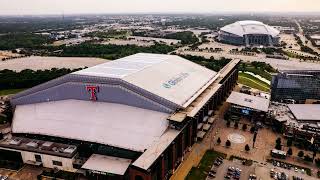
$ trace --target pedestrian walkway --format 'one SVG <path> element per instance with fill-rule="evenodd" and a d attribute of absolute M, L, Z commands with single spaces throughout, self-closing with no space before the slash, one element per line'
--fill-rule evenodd
<path fill-rule="evenodd" d="M 213 128 L 209 131 L 205 138 L 200 142 L 195 143 L 191 149 L 191 151 L 185 156 L 184 160 L 180 165 L 173 175 L 172 175 L 170 179 L 173 180 L 183 180 L 188 174 L 192 167 L 196 167 L 199 165 L 200 161 L 205 153 L 205 152 L 211 148 L 213 148 L 214 143 L 213 140 L 215 136 L 217 133 L 217 129 L 215 128 L 216 121 L 221 121 L 221 116 L 223 117 L 224 113 L 228 108 L 228 103 L 224 103 L 219 109 L 219 111 L 215 112 L 215 118 L 216 120 L 213 125 Z"/>

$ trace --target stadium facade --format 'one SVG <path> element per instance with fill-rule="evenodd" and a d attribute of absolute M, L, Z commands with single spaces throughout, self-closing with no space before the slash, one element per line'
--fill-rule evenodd
<path fill-rule="evenodd" d="M 219 32 L 219 36 L 218 37 L 219 41 L 226 43 L 237 45 L 254 46 L 260 45 L 267 46 L 274 46 L 279 44 L 279 40 L 280 38 L 279 36 L 280 32 L 276 29 L 270 26 L 266 25 L 261 22 L 255 21 L 251 21 L 247 20 L 249 21 L 239 21 L 221 28 Z"/>
<path fill-rule="evenodd" d="M 78 173 L 82 173 L 94 179 L 125 179 L 136 180 L 169 179 L 183 160 L 185 154 L 195 142 L 202 140 L 212 124 L 212 117 L 214 112 L 232 90 L 237 81 L 239 60 L 233 60 L 217 73 L 177 56 L 150 54 L 137 54 L 66 75 L 20 93 L 13 97 L 11 101 L 14 108 L 14 116 L 12 126 L 12 135 L 4 137 L 0 142 L 0 154 L 13 161 L 47 167 Z"/>
<path fill-rule="evenodd" d="M 293 101 L 296 103 L 302 103 L 320 101 L 320 70 L 304 71 L 292 70 L 290 71 L 283 71 L 274 76 L 273 77 L 271 87 L 272 91 L 271 92 L 271 97 L 272 101 L 283 102 Z"/>

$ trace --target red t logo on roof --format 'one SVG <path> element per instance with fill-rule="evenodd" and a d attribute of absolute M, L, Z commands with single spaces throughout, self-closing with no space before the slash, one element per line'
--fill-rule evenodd
<path fill-rule="evenodd" d="M 91 94 L 90 99 L 90 100 L 95 101 L 97 101 L 97 98 L 96 93 L 100 92 L 99 91 L 99 87 L 97 86 L 86 86 L 86 90 Z"/>

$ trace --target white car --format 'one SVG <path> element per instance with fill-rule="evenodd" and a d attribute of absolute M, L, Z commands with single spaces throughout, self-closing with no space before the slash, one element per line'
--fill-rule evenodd
<path fill-rule="evenodd" d="M 1 180 L 7 180 L 8 178 L 8 176 L 1 176 Z"/>

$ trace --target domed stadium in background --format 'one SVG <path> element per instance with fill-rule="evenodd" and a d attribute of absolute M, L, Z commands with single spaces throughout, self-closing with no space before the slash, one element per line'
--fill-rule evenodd
<path fill-rule="evenodd" d="M 280 37 L 279 36 L 280 32 L 276 29 L 261 22 L 256 21 L 252 21 L 246 20 L 248 21 L 238 21 L 232 24 L 225 26 L 220 29 L 218 39 L 222 42 L 236 45 L 255 46 L 257 45 L 270 46 L 278 45 Z"/>

